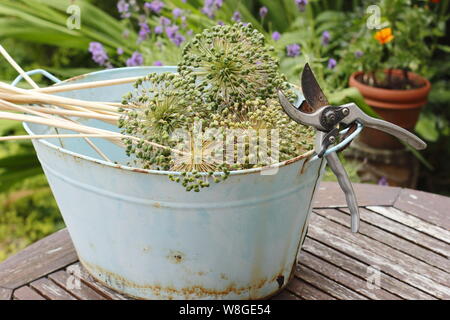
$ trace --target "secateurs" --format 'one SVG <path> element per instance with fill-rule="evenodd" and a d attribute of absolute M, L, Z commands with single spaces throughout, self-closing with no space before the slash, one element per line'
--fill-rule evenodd
<path fill-rule="evenodd" d="M 291 104 L 282 91 L 278 91 L 279 100 L 284 110 L 290 118 L 299 123 L 305 125 L 312 126 L 318 130 L 316 138 L 316 153 L 319 158 L 325 157 L 331 169 L 338 179 L 338 182 L 345 194 L 347 203 L 351 214 L 351 226 L 352 232 L 357 232 L 359 228 L 359 212 L 355 194 L 347 174 L 336 153 L 336 143 L 338 142 L 342 127 L 347 128 L 346 133 L 350 132 L 350 129 L 356 126 L 360 129 L 365 126 L 380 130 L 390 134 L 404 141 L 416 149 L 420 150 L 426 148 L 426 143 L 410 132 L 400 127 L 389 122 L 371 117 L 367 115 L 354 103 L 350 103 L 338 106 L 331 106 L 326 98 L 308 64 L 306 64 L 302 73 L 301 80 L 302 89 L 305 100 L 298 108 Z"/>

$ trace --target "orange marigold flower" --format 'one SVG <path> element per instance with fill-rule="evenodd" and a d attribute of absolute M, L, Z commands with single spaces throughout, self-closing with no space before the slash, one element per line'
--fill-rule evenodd
<path fill-rule="evenodd" d="M 388 43 L 394 39 L 394 37 L 392 33 L 392 29 L 390 28 L 385 28 L 377 32 L 376 33 L 374 37 L 380 44 L 384 44 Z"/>

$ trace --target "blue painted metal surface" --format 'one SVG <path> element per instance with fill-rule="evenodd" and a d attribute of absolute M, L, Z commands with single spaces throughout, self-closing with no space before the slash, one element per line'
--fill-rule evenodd
<path fill-rule="evenodd" d="M 102 161 L 82 139 L 64 139 L 62 147 L 58 139 L 32 140 L 81 262 L 94 277 L 111 288 L 134 297 L 150 299 L 254 299 L 268 297 L 283 288 L 293 274 L 297 253 L 305 236 L 313 197 L 324 168 L 324 159 L 311 160 L 313 152 L 280 164 L 275 175 L 263 175 L 259 169 L 234 171 L 226 181 L 212 185 L 198 193 L 186 192 L 182 186 L 169 180 L 166 172 L 136 169 L 126 166 L 127 158 L 122 149 L 102 139 L 92 139 L 116 164 Z M 101 80 L 144 75 L 150 72 L 177 71 L 171 67 L 140 67 L 107 70 L 78 77 L 60 84 Z M 80 90 L 60 94 L 65 96 L 88 100 L 119 102 L 123 94 L 131 90 L 131 84 Z M 24 124 L 29 134 L 40 134 L 52 132 L 51 128 L 34 124 Z M 90 125 L 118 130 L 105 123 L 89 120 Z M 63 134 L 70 131 L 58 130 Z"/>

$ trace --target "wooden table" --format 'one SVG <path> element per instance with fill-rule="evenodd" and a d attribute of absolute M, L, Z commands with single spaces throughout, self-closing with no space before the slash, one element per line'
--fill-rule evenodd
<path fill-rule="evenodd" d="M 355 187 L 361 210 L 361 223 L 360 234 L 351 234 L 349 227 L 349 215 L 343 195 L 336 183 L 322 183 L 314 206 L 307 237 L 299 256 L 299 262 L 295 276 L 284 290 L 273 299 L 450 299 L 450 214 L 450 198 L 413 190 L 360 184 Z M 72 281 L 79 279 L 70 274 L 80 266 L 68 232 L 64 229 L 39 241 L 0 264 L 0 299 L 127 299 L 126 297 L 107 288 L 92 279 L 82 267 L 78 268 L 81 287 L 70 290 Z"/>

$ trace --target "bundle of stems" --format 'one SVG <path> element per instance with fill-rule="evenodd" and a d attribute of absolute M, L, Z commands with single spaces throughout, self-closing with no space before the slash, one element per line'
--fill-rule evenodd
<path fill-rule="evenodd" d="M 76 84 L 61 85 L 41 88 L 30 78 L 0 44 L 0 52 L 11 65 L 32 87 L 32 89 L 24 89 L 15 87 L 0 81 L 0 119 L 12 120 L 40 124 L 55 128 L 55 134 L 50 134 L 0 137 L 0 141 L 30 139 L 61 138 L 82 138 L 106 161 L 112 161 L 88 138 L 103 138 L 125 149 L 122 139 L 127 138 L 137 143 L 142 142 L 157 148 L 168 150 L 180 154 L 185 154 L 184 152 L 170 148 L 166 146 L 132 136 L 125 135 L 114 131 L 96 128 L 79 122 L 75 119 L 79 118 L 100 120 L 110 124 L 116 125 L 120 117 L 119 108 L 124 108 L 123 104 L 95 101 L 88 101 L 54 95 L 61 92 L 131 83 L 137 80 L 137 77 L 133 77 Z M 77 132 L 74 134 L 60 134 L 58 128 Z"/>

